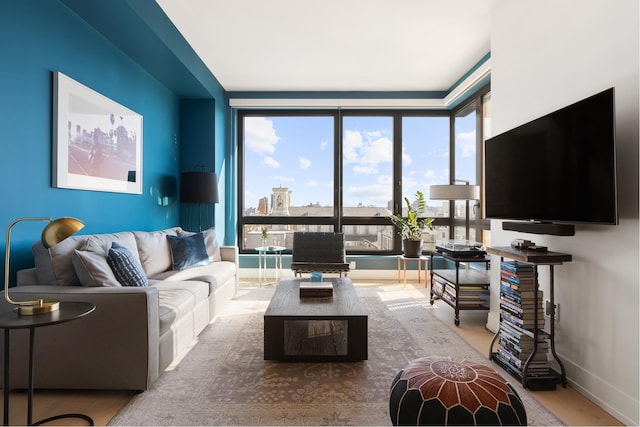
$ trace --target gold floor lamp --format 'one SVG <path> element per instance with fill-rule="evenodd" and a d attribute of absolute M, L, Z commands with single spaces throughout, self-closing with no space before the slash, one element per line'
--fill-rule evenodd
<path fill-rule="evenodd" d="M 32 301 L 13 301 L 9 296 L 9 279 L 10 257 L 10 240 L 12 228 L 18 223 L 24 221 L 47 221 L 49 222 L 42 232 L 41 240 L 45 248 L 49 248 L 59 243 L 77 232 L 84 227 L 84 223 L 75 218 L 69 217 L 64 217 L 54 220 L 50 218 L 27 217 L 14 220 L 7 229 L 7 233 L 5 255 L 5 277 L 4 292 L 5 300 L 10 304 L 19 306 L 19 314 L 26 315 L 32 315 L 56 311 L 59 307 L 59 301 L 46 301 L 41 299 Z"/>

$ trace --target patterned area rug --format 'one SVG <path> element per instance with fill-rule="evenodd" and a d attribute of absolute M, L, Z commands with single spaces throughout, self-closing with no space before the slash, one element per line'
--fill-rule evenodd
<path fill-rule="evenodd" d="M 388 399 L 391 382 L 397 372 L 411 360 L 430 355 L 452 356 L 496 367 L 487 357 L 479 353 L 432 314 L 427 298 L 415 298 L 405 289 L 390 285 L 373 287 L 355 287 L 369 311 L 369 360 L 355 363 L 286 363 L 263 360 L 263 315 L 274 288 L 243 289 L 225 312 L 202 332 L 198 341 L 178 365 L 163 374 L 150 390 L 135 396 L 111 421 L 110 425 L 368 425 L 391 425 Z M 561 421 L 544 408 L 511 378 L 507 378 L 520 395 L 527 411 L 529 425 L 562 425 Z"/>

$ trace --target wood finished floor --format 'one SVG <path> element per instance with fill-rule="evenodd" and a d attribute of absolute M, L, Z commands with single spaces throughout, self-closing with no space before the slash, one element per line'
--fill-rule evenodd
<path fill-rule="evenodd" d="M 92 417 L 96 426 L 104 426 L 127 403 L 134 393 L 121 391 L 36 391 L 34 398 L 34 406 L 33 417 L 35 421 L 63 413 L 81 413 Z M 532 392 L 532 396 L 569 426 L 580 426 L 595 425 L 602 426 L 623 424 L 575 390 L 570 387 L 565 388 L 559 387 L 553 391 L 542 391 Z M 460 327 L 455 327 L 453 320 L 453 309 L 441 301 L 436 301 L 434 310 L 437 317 L 444 321 L 450 328 L 460 335 L 471 345 L 483 354 L 487 353 L 493 334 L 485 328 L 486 320 L 486 311 L 462 311 Z M 27 392 L 11 392 L 9 425 L 26 425 Z M 407 290 L 415 294 L 415 298 L 428 298 L 428 289 L 421 285 L 408 283 Z M 87 425 L 84 420 L 68 418 L 51 422 L 46 425 Z M 353 279 L 356 286 L 374 286 L 380 282 Z M 243 279 L 241 286 L 255 286 L 255 281 Z M 395 281 L 385 281 L 385 285 L 395 285 Z"/>

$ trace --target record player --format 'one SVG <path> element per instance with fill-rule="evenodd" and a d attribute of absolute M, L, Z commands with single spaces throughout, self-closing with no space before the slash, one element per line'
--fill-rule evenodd
<path fill-rule="evenodd" d="M 487 254 L 482 243 L 475 242 L 468 240 L 437 240 L 435 247 L 436 251 L 447 254 L 453 257 L 481 257 Z"/>

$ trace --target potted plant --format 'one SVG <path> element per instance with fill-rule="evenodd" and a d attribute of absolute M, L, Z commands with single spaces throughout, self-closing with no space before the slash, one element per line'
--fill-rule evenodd
<path fill-rule="evenodd" d="M 268 245 L 268 230 L 266 227 L 262 227 L 261 231 L 262 239 L 262 244 L 261 242 L 262 247 L 267 247 Z"/>
<path fill-rule="evenodd" d="M 423 193 L 420 191 L 416 191 L 414 204 L 412 204 L 407 197 L 403 197 L 407 208 L 407 217 L 399 213 L 389 216 L 390 221 L 396 226 L 403 240 L 403 251 L 405 257 L 414 257 L 416 258 L 421 256 L 423 242 L 422 237 L 423 232 L 428 229 L 432 230 L 433 217 L 421 218 L 418 216 L 425 210 L 425 202 Z"/>

